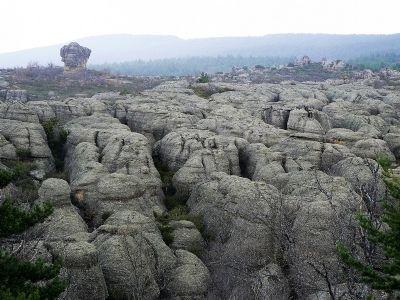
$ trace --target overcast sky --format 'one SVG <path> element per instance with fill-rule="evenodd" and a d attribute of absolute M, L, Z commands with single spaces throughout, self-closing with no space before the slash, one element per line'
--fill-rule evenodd
<path fill-rule="evenodd" d="M 192 38 L 222 36 L 254 36 L 275 33 L 396 33 L 400 32 L 400 0 L 245 0 L 79 0 L 0 0 L 0 53 L 60 43 L 87 36 L 119 33 L 176 35 L 182 38 Z"/>

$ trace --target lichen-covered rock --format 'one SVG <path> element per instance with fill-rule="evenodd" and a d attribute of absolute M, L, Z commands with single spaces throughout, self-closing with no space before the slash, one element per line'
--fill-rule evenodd
<path fill-rule="evenodd" d="M 171 250 L 163 241 L 155 223 L 149 218 L 137 212 L 124 210 L 117 212 L 111 215 L 102 226 L 99 227 L 94 234 L 93 243 L 97 248 L 99 255 L 99 262 L 104 274 L 110 297 L 116 299 L 155 299 L 159 296 L 162 285 L 162 280 L 165 276 L 176 264 L 176 258 Z"/>
<path fill-rule="evenodd" d="M 363 158 L 368 158 L 375 159 L 375 160 L 383 156 L 388 158 L 390 160 L 394 162 L 395 158 L 393 154 L 390 150 L 387 144 L 384 140 L 376 139 L 364 139 L 366 140 L 361 140 L 355 143 L 353 147 L 352 148 L 352 152 L 356 155 Z"/>
<path fill-rule="evenodd" d="M 328 116 L 325 113 L 315 110 L 296 109 L 291 111 L 288 120 L 287 125 L 287 129 L 295 130 L 296 131 L 313 133 L 318 134 L 323 134 L 331 128 Z"/>
<path fill-rule="evenodd" d="M 175 254 L 177 258 L 177 265 L 169 275 L 164 292 L 164 295 L 169 299 L 183 300 L 196 299 L 204 299 L 206 294 L 207 294 L 210 277 L 209 271 L 202 261 L 193 254 L 184 250 L 176 250 Z"/>
<path fill-rule="evenodd" d="M 192 189 L 197 183 L 204 181 L 214 172 L 223 172 L 230 175 L 240 175 L 239 154 L 227 156 L 224 150 L 220 149 L 205 149 L 196 151 L 186 162 L 183 167 L 178 170 L 174 175 L 172 179 L 173 186 L 175 187 L 177 192 L 180 197 L 185 198 L 189 197 Z"/>
<path fill-rule="evenodd" d="M 120 124 L 118 120 L 106 115 L 93 115 L 93 116 L 78 118 L 67 123 L 66 127 L 70 133 L 68 139 L 67 167 L 69 171 L 72 190 L 77 203 L 87 211 L 91 217 L 94 224 L 100 224 L 102 214 L 129 208 L 140 211 L 146 215 L 152 215 L 155 207 L 163 209 L 162 199 L 161 180 L 152 160 L 150 146 L 147 140 L 143 135 L 130 132 L 126 125 Z"/>
<path fill-rule="evenodd" d="M 331 177 L 319 171 L 306 172 L 304 171 L 291 173 L 285 186 L 282 190 L 284 203 L 282 212 L 285 216 L 282 227 L 289 240 L 294 241 L 288 244 L 288 249 L 286 253 L 295 288 L 299 297 L 304 297 L 313 291 L 326 288 L 326 283 L 320 275 L 319 271 L 323 270 L 328 273 L 332 283 L 341 283 L 340 258 L 335 254 L 337 240 L 345 244 L 352 243 L 353 239 L 356 234 L 356 222 L 352 215 L 362 207 L 361 198 L 342 177 Z"/>
<path fill-rule="evenodd" d="M 192 222 L 183 220 L 179 221 L 172 221 L 168 224 L 172 229 L 172 234 L 173 240 L 170 246 L 173 249 L 181 249 L 186 250 L 193 253 L 197 255 L 201 253 L 204 247 L 204 241 L 202 235 Z"/>
<path fill-rule="evenodd" d="M 0 134 L 15 147 L 16 151 L 23 151 L 28 153 L 35 161 L 38 168 L 48 171 L 54 170 L 54 160 L 49 147 L 47 144 L 47 140 L 45 132 L 43 128 L 40 124 L 34 123 L 23 122 L 16 120 L 4 119 L 0 119 Z"/>
<path fill-rule="evenodd" d="M 68 71 L 75 70 L 79 70 L 84 69 L 86 68 L 86 64 L 88 60 L 91 53 L 91 50 L 88 48 L 80 46 L 77 42 L 72 42 L 67 45 L 63 46 L 60 51 L 60 55 L 65 65 L 64 69 Z"/>
<path fill-rule="evenodd" d="M 107 287 L 105 281 L 102 271 L 99 265 L 98 257 L 98 253 L 96 249 L 93 245 L 86 242 L 74 242 L 61 245 L 53 246 L 52 251 L 63 260 L 63 267 L 60 273 L 60 277 L 69 283 L 66 288 L 60 296 L 63 299 L 90 299 L 94 300 L 107 299 L 108 295 Z"/>
<path fill-rule="evenodd" d="M 253 280 L 261 275 L 260 270 L 273 261 L 276 243 L 273 231 L 274 223 L 274 211 L 272 206 L 279 202 L 279 194 L 276 188 L 260 182 L 253 182 L 247 179 L 228 175 L 224 173 L 214 173 L 209 180 L 195 186 L 187 203 L 190 209 L 191 213 L 203 216 L 206 234 L 210 235 L 210 244 L 207 248 L 205 256 L 205 263 L 209 268 L 216 297 L 222 296 L 229 297 L 235 287 L 254 284 Z M 248 298 L 253 298 L 253 294 L 248 294 Z"/>

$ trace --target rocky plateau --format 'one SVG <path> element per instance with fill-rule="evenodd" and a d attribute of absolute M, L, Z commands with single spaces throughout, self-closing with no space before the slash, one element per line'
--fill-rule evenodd
<path fill-rule="evenodd" d="M 362 80 L 333 82 L 232 83 L 215 80 L 211 83 L 194 83 L 184 80 L 168 81 L 134 95 L 113 93 L 97 94 L 90 98 L 75 97 L 55 100 L 30 101 L 26 97 L 15 94 L 0 103 L 0 168 L 7 168 L 7 162 L 14 161 L 23 153 L 28 153 L 34 169 L 31 173 L 38 188 L 38 194 L 28 206 L 51 200 L 55 212 L 43 223 L 37 224 L 24 235 L 24 257 L 41 257 L 48 260 L 58 256 L 64 261 L 62 276 L 69 282 L 60 299 L 330 299 L 329 290 L 346 299 L 356 289 L 348 286 L 335 249 L 337 241 L 350 245 L 358 234 L 353 214 L 365 207 L 365 196 L 378 198 L 385 193 L 385 186 L 380 176 L 381 170 L 376 160 L 384 155 L 399 172 L 400 148 L 400 90 L 386 86 L 375 88 Z M 53 176 L 58 164 L 45 129 L 51 120 L 57 120 L 59 129 L 66 133 L 64 149 L 64 177 Z M 19 240 L 1 242 L 13 250 L 21 244 Z M 14 188 L 11 184 L 1 190 L 1 199 Z M 75 65 L 86 64 L 84 59 Z"/>

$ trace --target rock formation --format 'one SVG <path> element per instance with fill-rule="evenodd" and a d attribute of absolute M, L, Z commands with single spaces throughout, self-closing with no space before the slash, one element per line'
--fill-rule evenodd
<path fill-rule="evenodd" d="M 301 59 L 297 59 L 295 63 L 296 66 L 305 66 L 311 64 L 311 59 L 306 55 L 304 55 Z"/>
<path fill-rule="evenodd" d="M 70 284 L 64 293 L 66 299 L 212 299 L 287 299 L 294 296 L 300 299 L 328 299 L 330 287 L 343 298 L 355 291 L 347 289 L 345 276 L 335 249 L 336 241 L 352 246 L 358 237 L 353 213 L 365 207 L 366 196 L 379 200 L 386 191 L 380 175 L 382 171 L 376 161 L 383 154 L 396 166 L 400 157 L 400 92 L 390 87 L 377 89 L 362 82 L 333 84 L 329 83 L 231 84 L 217 82 L 193 85 L 184 80 L 167 82 L 136 95 L 119 95 L 107 93 L 89 98 L 70 98 L 58 101 L 0 102 L 0 160 L 5 163 L 16 160 L 21 151 L 29 150 L 34 171 L 41 170 L 51 177 L 55 162 L 43 126 L 54 117 L 68 134 L 64 147 L 66 180 L 36 176 L 35 182 L 40 187 L 35 204 L 50 199 L 55 209 L 45 222 L 37 225 L 25 234 L 30 237 L 27 250 L 49 260 L 56 257 L 63 257 L 64 265 L 62 274 Z M 209 97 L 200 97 L 196 93 L 200 87 L 211 91 Z M 329 283 L 320 274 L 322 269 L 329 278 Z M 9 185 L 2 194 L 16 187 Z"/>
<path fill-rule="evenodd" d="M 86 64 L 92 51 L 88 48 L 80 46 L 77 42 L 71 42 L 71 43 L 62 47 L 60 51 L 60 55 L 64 64 L 64 69 L 67 71 L 74 71 L 81 70 L 86 68 Z"/>

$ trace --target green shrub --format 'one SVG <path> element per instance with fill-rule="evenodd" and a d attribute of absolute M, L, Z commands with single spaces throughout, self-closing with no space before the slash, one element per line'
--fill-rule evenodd
<path fill-rule="evenodd" d="M 58 276 L 61 268 L 61 261 L 56 261 L 52 264 L 47 264 L 41 259 L 31 262 L 21 260 L 0 248 L 0 299 L 11 300 L 20 300 L 27 299 L 31 300 L 48 299 L 57 299 L 66 286 L 65 282 L 61 281 Z M 6 199 L 0 206 L 0 237 L 8 237 L 12 235 L 21 233 L 30 227 L 37 223 L 42 222 L 53 212 L 53 208 L 49 202 L 42 205 L 33 207 L 30 211 L 25 211 L 15 206 L 13 200 Z"/>
<path fill-rule="evenodd" d="M 14 174 L 10 171 L 2 169 L 0 169 L 0 188 L 4 188 L 6 186 L 13 180 L 14 176 Z"/>
<path fill-rule="evenodd" d="M 68 131 L 62 128 L 59 131 L 59 135 L 61 143 L 65 144 L 66 140 L 67 142 L 67 138 L 69 134 L 69 132 Z"/>
<path fill-rule="evenodd" d="M 344 263 L 351 269 L 357 272 L 360 276 L 360 281 L 366 284 L 373 289 L 386 291 L 389 295 L 388 299 L 398 299 L 398 294 L 400 290 L 400 191 L 400 177 L 396 176 L 390 168 L 390 160 L 381 156 L 379 160 L 383 169 L 384 181 L 388 190 L 388 194 L 383 201 L 383 211 L 377 218 L 366 213 L 362 212 L 358 213 L 357 217 L 361 231 L 365 232 L 366 238 L 365 243 L 368 250 L 373 249 L 372 256 L 367 259 L 360 259 L 361 256 L 355 254 L 347 247 L 340 243 L 336 244 L 339 255 Z"/>
<path fill-rule="evenodd" d="M 34 169 L 34 167 L 33 163 L 24 161 L 16 161 L 10 163 L 9 166 L 12 170 L 13 174 L 13 180 L 15 181 L 24 179 L 29 177 L 29 173 Z"/>
<path fill-rule="evenodd" d="M 207 86 L 192 86 L 191 88 L 196 95 L 200 97 L 205 99 L 209 99 L 212 95 L 219 93 L 225 93 L 223 92 L 233 91 L 232 89 L 224 87 L 213 87 L 211 88 Z"/>
<path fill-rule="evenodd" d="M 50 118 L 49 120 L 45 121 L 42 125 L 45 131 L 47 137 L 52 136 L 54 132 L 54 128 L 58 125 L 58 119 L 56 118 Z"/>
<path fill-rule="evenodd" d="M 29 176 L 29 172 L 33 169 L 33 165 L 31 162 L 23 161 L 11 161 L 6 163 L 9 169 L 10 170 L 2 169 L 0 171 L 0 189 L 6 186 L 11 182 L 15 182 L 17 186 L 19 182 L 19 181 L 30 178 Z"/>
<path fill-rule="evenodd" d="M 0 250 L 0 299 L 19 300 L 27 299 L 31 300 L 48 299 L 57 299 L 60 293 L 64 290 L 66 286 L 65 282 L 61 281 L 58 276 L 61 268 L 61 262 L 57 261 L 52 264 L 47 264 L 41 259 L 39 259 L 34 262 L 28 262 L 22 261 L 4 251 Z M 41 282 L 41 284 L 36 283 Z"/>
<path fill-rule="evenodd" d="M 200 76 L 197 80 L 198 83 L 209 83 L 210 81 L 209 75 L 207 73 L 203 72 L 202 72 Z"/>
<path fill-rule="evenodd" d="M 45 203 L 41 206 L 35 206 L 29 212 L 22 210 L 14 205 L 14 201 L 10 199 L 6 199 L 0 207 L 0 237 L 6 237 L 12 234 L 19 233 L 23 232 L 29 227 L 34 225 L 35 223 L 42 222 L 54 211 L 50 203 Z"/>

